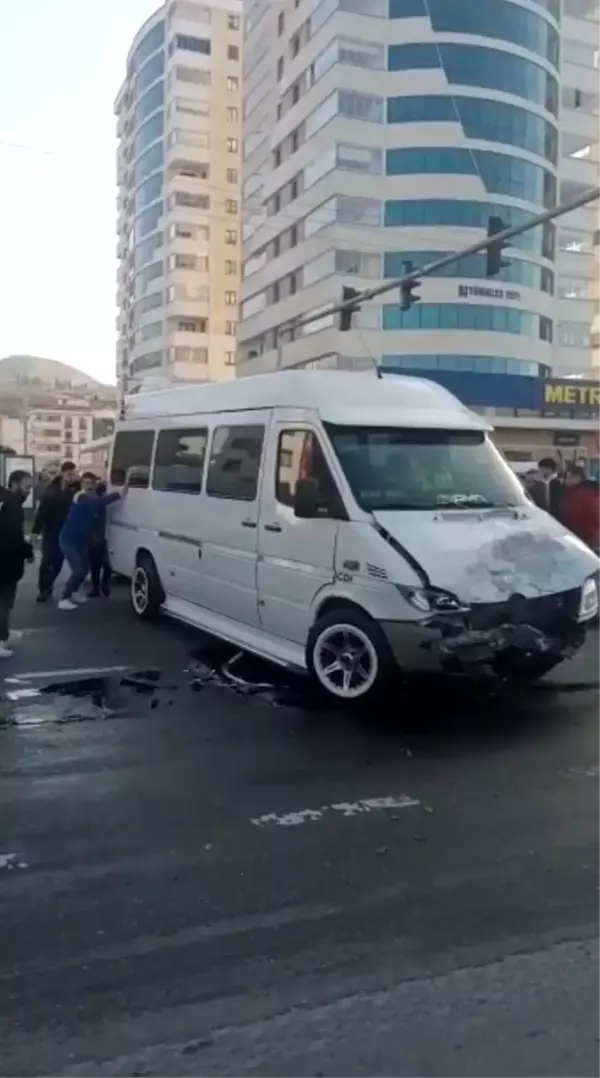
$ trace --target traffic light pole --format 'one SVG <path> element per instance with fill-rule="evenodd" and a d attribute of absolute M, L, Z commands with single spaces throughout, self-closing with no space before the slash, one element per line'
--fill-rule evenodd
<path fill-rule="evenodd" d="M 342 301 L 327 308 L 299 319 L 293 319 L 279 327 L 277 331 L 277 343 L 278 355 L 281 359 L 282 337 L 286 332 L 293 333 L 308 325 L 339 313 L 356 311 L 362 304 L 394 290 L 398 290 L 402 293 L 426 277 L 466 256 L 482 252 L 495 245 L 505 244 L 509 240 L 523 234 L 540 225 L 547 223 L 576 209 L 584 206 L 600 197 L 600 187 L 596 187 L 575 198 L 559 205 L 533 218 L 525 224 L 507 228 L 496 234 L 487 237 L 458 251 L 449 254 L 419 269 L 413 270 L 380 286 L 355 294 L 351 300 Z"/>

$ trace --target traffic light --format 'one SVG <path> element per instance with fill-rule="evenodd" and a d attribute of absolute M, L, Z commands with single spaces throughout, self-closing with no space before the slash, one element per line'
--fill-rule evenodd
<path fill-rule="evenodd" d="M 400 311 L 408 311 L 412 305 L 420 300 L 420 295 L 414 292 L 414 290 L 419 282 L 413 281 L 409 283 L 403 283 L 400 287 Z M 404 261 L 403 266 L 404 274 L 409 274 L 413 272 L 414 267 L 412 261 Z"/>
<path fill-rule="evenodd" d="M 489 244 L 486 250 L 486 277 L 491 277 L 495 276 L 500 272 L 502 268 L 507 267 L 510 263 L 506 260 L 502 258 L 502 252 L 509 244 L 502 240 Z M 492 238 L 502 232 L 508 227 L 499 216 L 490 216 L 488 220 L 488 238 Z"/>
<path fill-rule="evenodd" d="M 339 312 L 339 327 L 340 331 L 349 331 L 352 327 L 352 323 L 353 315 L 360 310 L 360 304 L 354 304 L 347 307 Z M 344 286 L 342 292 L 342 303 L 348 303 L 354 299 L 360 297 L 361 293 L 357 290 L 349 286 Z"/>

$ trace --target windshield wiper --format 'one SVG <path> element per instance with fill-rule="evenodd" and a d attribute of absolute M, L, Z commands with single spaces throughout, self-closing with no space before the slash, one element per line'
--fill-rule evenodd
<path fill-rule="evenodd" d="M 381 511 L 417 510 L 432 511 L 494 509 L 514 509 L 517 505 L 510 503 L 501 503 L 484 500 L 478 500 L 470 501 L 466 500 L 454 502 L 450 500 L 446 502 L 399 502 L 380 504 L 369 507 L 369 511 L 375 512 Z"/>

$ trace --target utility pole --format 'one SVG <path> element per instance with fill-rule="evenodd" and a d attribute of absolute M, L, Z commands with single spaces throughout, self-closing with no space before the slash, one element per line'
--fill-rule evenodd
<path fill-rule="evenodd" d="M 296 331 L 323 319 L 340 315 L 339 329 L 343 331 L 350 330 L 352 323 L 352 316 L 366 302 L 393 291 L 400 291 L 400 310 L 408 310 L 411 305 L 419 300 L 419 296 L 413 293 L 413 289 L 426 277 L 466 256 L 486 251 L 486 276 L 495 276 L 505 264 L 502 254 L 510 240 L 576 209 L 586 205 L 600 197 L 600 187 L 595 187 L 572 199 L 538 215 L 525 224 L 512 227 L 504 227 L 504 222 L 499 218 L 490 216 L 486 237 L 458 251 L 452 252 L 421 268 L 407 268 L 402 276 L 377 287 L 360 292 L 347 286 L 343 288 L 341 302 L 333 304 L 328 308 L 280 325 L 275 333 L 278 344 L 278 370 L 282 365 L 282 335 L 287 332 Z"/>

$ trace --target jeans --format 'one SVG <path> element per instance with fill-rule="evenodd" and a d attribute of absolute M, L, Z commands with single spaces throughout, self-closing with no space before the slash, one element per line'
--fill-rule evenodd
<path fill-rule="evenodd" d="M 44 533 L 42 537 L 41 550 L 42 554 L 38 578 L 38 588 L 40 595 L 47 596 L 51 595 L 54 584 L 61 571 L 64 560 L 64 556 L 61 550 L 58 536 L 51 533 Z"/>
<path fill-rule="evenodd" d="M 111 571 L 106 544 L 98 544 L 91 547 L 89 553 L 89 560 L 92 586 L 95 591 L 99 591 L 100 587 L 107 593 L 110 587 Z"/>
<path fill-rule="evenodd" d="M 61 540 L 60 543 L 60 549 L 71 571 L 70 575 L 65 585 L 63 593 L 63 599 L 69 599 L 78 589 L 84 581 L 89 571 L 89 557 L 88 550 L 84 547 L 80 548 L 74 544 Z"/>
<path fill-rule="evenodd" d="M 6 642 L 10 634 L 10 620 L 16 597 L 17 589 L 17 582 L 0 584 L 0 643 Z"/>

